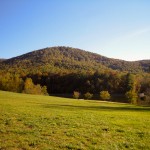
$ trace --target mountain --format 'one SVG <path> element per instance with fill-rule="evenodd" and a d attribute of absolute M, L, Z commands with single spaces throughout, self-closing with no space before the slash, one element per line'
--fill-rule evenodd
<path fill-rule="evenodd" d="M 30 73 L 31 72 L 53 72 L 62 71 L 62 70 L 66 72 L 69 71 L 73 72 L 84 71 L 92 71 L 101 70 L 99 71 L 106 70 L 116 70 L 126 72 L 138 73 L 143 72 L 148 72 L 149 70 L 150 64 L 150 60 L 132 61 L 133 62 L 116 59 L 108 58 L 104 56 L 97 54 L 89 52 L 75 48 L 67 47 L 53 47 L 49 48 L 46 48 L 38 50 L 19 56 L 5 60 L 0 60 L 0 70 L 13 70 L 17 71 L 20 70 L 26 72 L 26 71 Z"/>
<path fill-rule="evenodd" d="M 0 58 L 0 62 L 4 61 L 5 60 L 7 59 Z"/>

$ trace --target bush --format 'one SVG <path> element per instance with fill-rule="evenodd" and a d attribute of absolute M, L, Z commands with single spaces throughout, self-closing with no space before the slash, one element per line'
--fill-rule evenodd
<path fill-rule="evenodd" d="M 42 89 L 42 93 L 45 95 L 49 95 L 47 91 L 47 87 L 45 86 L 43 86 Z"/>
<path fill-rule="evenodd" d="M 133 104 L 137 104 L 137 100 L 138 96 L 137 93 L 136 93 L 133 91 L 128 91 L 128 93 L 127 91 L 125 95 L 128 100 L 129 103 Z"/>
<path fill-rule="evenodd" d="M 101 91 L 100 94 L 100 98 L 104 100 L 109 100 L 110 99 L 110 95 L 108 91 Z"/>
<path fill-rule="evenodd" d="M 34 85 L 34 84 L 31 78 L 28 78 L 25 80 L 23 93 L 30 94 L 44 95 L 48 95 L 47 91 L 47 87 L 45 86 L 42 87 L 40 84 Z"/>
<path fill-rule="evenodd" d="M 76 91 L 74 91 L 73 94 L 73 98 L 78 99 L 80 97 L 80 93 Z"/>
<path fill-rule="evenodd" d="M 84 98 L 87 99 L 91 99 L 93 96 L 94 95 L 88 92 L 84 94 Z"/>

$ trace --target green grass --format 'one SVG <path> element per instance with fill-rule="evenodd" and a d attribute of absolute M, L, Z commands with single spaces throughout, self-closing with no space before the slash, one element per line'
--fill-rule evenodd
<path fill-rule="evenodd" d="M 131 149 L 135 150 L 137 149 L 150 150 L 150 107 L 142 107 L 125 104 L 115 103 L 110 103 L 99 101 L 89 101 L 69 99 L 55 97 L 45 96 L 40 96 L 20 94 L 0 91 L 0 149 L 12 150 L 17 149 L 28 150 L 32 149 L 49 150 L 65 149 L 84 150 L 118 150 Z"/>

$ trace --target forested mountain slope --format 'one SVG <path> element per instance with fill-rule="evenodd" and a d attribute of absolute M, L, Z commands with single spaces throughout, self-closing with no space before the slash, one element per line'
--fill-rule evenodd
<path fill-rule="evenodd" d="M 38 72 L 36 71 L 45 72 L 56 72 L 60 70 L 68 71 L 74 71 L 78 72 L 79 71 L 83 71 L 108 70 L 110 69 L 122 71 L 128 71 L 133 73 L 144 72 L 149 72 L 150 60 L 134 61 L 132 62 L 115 59 L 105 57 L 98 54 L 93 53 L 78 49 L 74 48 L 66 47 L 50 47 L 52 48 L 47 48 L 39 50 L 34 51 L 20 56 L 5 60 L 0 60 L 0 69 L 2 70 L 9 69 L 18 71 L 19 70 L 24 70 L 30 72 Z"/>
<path fill-rule="evenodd" d="M 96 54 L 78 49 L 67 47 L 51 47 L 31 52 L 20 56 L 5 60 L 0 61 L 0 90 L 16 92 L 35 94 L 45 94 L 56 95 L 58 94 L 66 96 L 68 94 L 72 96 L 72 93 L 77 91 L 81 93 L 81 98 L 83 98 L 85 94 L 89 92 L 97 96 L 101 91 L 108 92 L 112 95 L 124 95 L 128 92 L 132 92 L 133 96 L 136 96 L 139 92 L 145 93 L 148 98 L 150 97 L 147 93 L 149 93 L 150 85 L 150 74 L 146 72 L 150 71 L 149 70 L 150 60 L 146 60 L 131 62 L 109 58 Z M 123 101 L 122 97 L 121 99 L 122 103 Z"/>

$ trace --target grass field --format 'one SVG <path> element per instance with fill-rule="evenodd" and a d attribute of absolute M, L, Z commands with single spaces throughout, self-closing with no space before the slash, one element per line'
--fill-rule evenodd
<path fill-rule="evenodd" d="M 150 150 L 150 107 L 142 107 L 124 104 L 114 103 L 110 103 L 98 101 L 89 101 L 69 99 L 55 97 L 45 96 L 40 96 L 20 94 L 5 92 L 0 91 L 0 150 L 6 149 L 11 150 L 21 149 L 24 150 L 36 149 L 45 150 L 69 149 L 80 150 L 120 150 L 129 149 Z"/>

